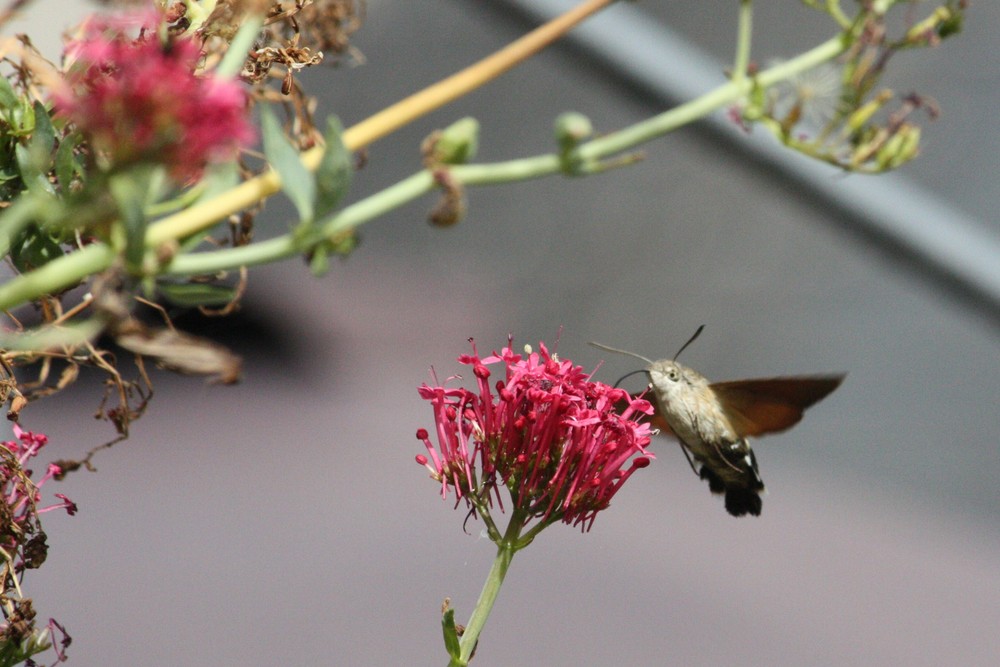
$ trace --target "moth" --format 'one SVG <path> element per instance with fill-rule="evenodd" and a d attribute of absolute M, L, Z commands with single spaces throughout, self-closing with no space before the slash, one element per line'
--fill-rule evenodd
<path fill-rule="evenodd" d="M 724 495 L 725 509 L 733 516 L 760 515 L 762 507 L 761 495 L 765 489 L 749 438 L 787 430 L 801 420 L 805 410 L 827 396 L 841 384 L 846 374 L 834 374 L 763 378 L 711 383 L 700 373 L 677 362 L 677 357 L 702 333 L 702 325 L 672 359 L 650 360 L 634 353 L 594 343 L 596 347 L 638 358 L 647 364 L 646 368 L 629 374 L 646 373 L 654 396 L 656 413 L 652 422 L 664 433 L 671 433 L 677 438 L 693 471 L 708 483 L 711 493 Z"/>

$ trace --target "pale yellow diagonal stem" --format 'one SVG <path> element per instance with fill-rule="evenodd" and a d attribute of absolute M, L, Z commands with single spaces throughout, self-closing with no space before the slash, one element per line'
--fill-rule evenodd
<path fill-rule="evenodd" d="M 538 28 L 479 62 L 401 101 L 346 130 L 342 138 L 348 150 L 356 150 L 367 145 L 431 111 L 473 90 L 520 63 L 558 39 L 579 22 L 617 0 L 585 0 L 580 5 Z M 184 238 L 209 228 L 218 221 L 275 193 L 280 189 L 280 180 L 272 170 L 218 196 L 150 225 L 146 237 L 147 246 L 156 247 L 167 241 Z M 117 253 L 104 243 L 94 243 L 46 264 L 38 269 L 16 277 L 0 285 L 0 309 L 7 309 L 43 294 L 56 292 L 110 266 Z M 301 156 L 307 167 L 314 168 L 321 158 L 321 149 L 312 149 Z"/>
<path fill-rule="evenodd" d="M 344 132 L 343 140 L 347 150 L 355 150 L 368 145 L 420 117 L 474 90 L 527 59 L 558 39 L 580 22 L 617 0 L 587 0 L 573 9 L 559 16 L 480 61 L 365 119 Z M 222 195 L 163 219 L 150 226 L 147 235 L 147 245 L 156 246 L 167 241 L 186 237 L 210 227 L 217 221 L 277 192 L 280 188 L 280 180 L 275 172 L 269 171 L 260 176 L 245 182 Z M 316 168 L 322 156 L 322 147 L 317 147 L 302 154 L 302 161 L 311 170 Z"/>

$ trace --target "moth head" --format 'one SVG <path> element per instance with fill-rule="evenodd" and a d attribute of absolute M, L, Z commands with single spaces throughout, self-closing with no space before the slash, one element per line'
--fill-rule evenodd
<path fill-rule="evenodd" d="M 672 360 L 663 359 L 653 362 L 646 368 L 646 372 L 657 395 L 665 399 L 675 398 L 692 391 L 699 391 L 707 388 L 709 383 L 706 378 L 692 369 Z"/>
<path fill-rule="evenodd" d="M 691 337 L 681 347 L 671 360 L 664 359 L 653 361 L 636 353 L 592 342 L 591 344 L 601 349 L 630 356 L 639 359 L 647 364 L 646 368 L 626 374 L 615 383 L 616 388 L 625 378 L 638 373 L 645 373 L 657 394 L 661 398 L 678 395 L 693 389 L 701 389 L 708 386 L 708 382 L 703 376 L 676 361 L 677 357 L 700 335 L 705 325 L 701 325 Z"/>

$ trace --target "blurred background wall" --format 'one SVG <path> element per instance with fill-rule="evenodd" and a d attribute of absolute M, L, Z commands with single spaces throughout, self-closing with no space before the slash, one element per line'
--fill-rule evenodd
<path fill-rule="evenodd" d="M 904 210 L 909 191 L 935 203 L 910 220 L 914 229 L 939 228 L 946 239 L 998 241 L 995 111 L 1000 103 L 995 37 L 1000 28 L 1000 4 L 975 2 L 963 35 L 937 50 L 901 54 L 887 85 L 934 96 L 944 110 L 940 121 L 925 124 L 923 156 L 892 178 L 821 174 L 810 183 L 719 127 L 701 123 L 649 145 L 642 164 L 586 179 L 555 178 L 469 192 L 469 215 L 455 228 L 440 230 L 425 223 L 433 198 L 402 208 L 362 229 L 362 246 L 318 281 L 300 261 L 253 271 L 244 310 L 218 337 L 246 356 L 245 382 L 231 389 L 159 374 L 153 404 L 128 441 L 97 459 L 97 474 L 75 474 L 60 488 L 81 506 L 78 516 L 49 518 L 50 561 L 26 582 L 42 616 L 56 616 L 76 639 L 69 652 L 74 665 L 444 664 L 438 613 L 444 596 L 467 619 L 494 554 L 493 545 L 447 501 L 412 459 L 420 448 L 412 434 L 432 417 L 415 392 L 431 365 L 448 376 L 473 335 L 482 349 L 502 346 L 509 331 L 519 343 L 559 342 L 559 354 L 591 368 L 606 356 L 586 344 L 593 339 L 652 357 L 671 356 L 700 323 L 708 328 L 682 359 L 712 379 L 848 370 L 847 382 L 792 431 L 755 445 L 768 492 L 760 519 L 734 520 L 692 474 L 673 441 L 659 440 L 655 465 L 634 478 L 587 535 L 553 526 L 516 558 L 480 645 L 476 665 L 713 665 L 995 664 L 1000 652 L 999 456 L 1000 313 L 988 293 L 872 227 L 866 216 L 826 192 L 858 187 L 887 210 Z M 420 169 L 419 143 L 430 131 L 468 114 L 481 121 L 480 160 L 495 161 L 550 151 L 553 119 L 564 110 L 580 110 L 606 133 L 678 103 L 578 43 L 551 49 L 485 88 L 371 147 L 351 194 L 358 199 Z M 309 73 L 305 80 L 320 97 L 320 115 L 336 113 L 347 125 L 495 50 L 538 22 L 522 3 L 446 0 L 368 1 L 366 22 L 354 41 L 365 62 Z M 705 88 L 721 83 L 736 31 L 732 0 L 648 1 L 613 7 L 605 16 L 635 18 L 684 55 L 692 45 L 719 62 Z M 51 457 L 76 457 L 110 436 L 108 426 L 90 420 L 96 397 L 83 387 L 26 411 L 27 426 L 51 435 Z M 821 15 L 792 1 L 758 0 L 753 54 L 758 63 L 794 55 L 833 34 Z M 37 1 L 19 29 L 51 39 L 83 13 L 84 4 Z M 290 208 L 275 200 L 260 219 L 263 235 L 286 226 Z M 637 365 L 612 355 L 598 377 L 611 382 Z M 595 20 L 592 28 L 611 45 L 631 38 Z"/>

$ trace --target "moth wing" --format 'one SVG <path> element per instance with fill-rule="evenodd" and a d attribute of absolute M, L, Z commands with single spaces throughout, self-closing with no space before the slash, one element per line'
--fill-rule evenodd
<path fill-rule="evenodd" d="M 737 432 L 743 436 L 753 436 L 784 431 L 800 421 L 804 410 L 828 395 L 842 383 L 845 374 L 835 375 L 784 377 L 714 383 L 710 386 Z"/>

